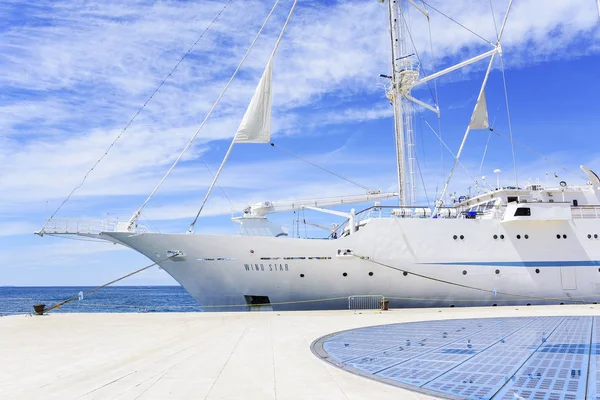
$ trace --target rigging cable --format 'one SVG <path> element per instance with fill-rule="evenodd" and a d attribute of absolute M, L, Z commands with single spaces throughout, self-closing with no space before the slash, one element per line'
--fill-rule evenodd
<path fill-rule="evenodd" d="M 424 4 L 440 14 L 468 31 L 474 35 L 478 37 L 487 43 L 494 47 L 496 47 L 496 45 L 486 39 L 469 28 L 452 18 L 441 11 L 437 9 L 430 4 L 423 0 L 422 0 L 423 4 Z"/>
<path fill-rule="evenodd" d="M 435 97 L 435 105 L 438 111 L 437 119 L 438 125 L 438 129 L 440 140 L 442 140 L 441 116 L 439 112 L 439 94 L 437 84 L 437 79 L 434 79 L 433 81 Z M 428 32 L 430 44 L 431 61 L 432 65 L 432 72 L 435 68 L 435 57 L 432 37 L 431 22 L 428 16 Z M 444 162 L 444 156 L 443 145 L 440 141 L 440 157 L 441 175 L 442 181 L 445 177 Z M 427 10 L 427 3 L 422 0 L 423 5 Z M 438 183 L 439 186 L 439 180 Z"/>
<path fill-rule="evenodd" d="M 156 261 L 151 264 L 127 274 L 121 277 L 83 293 L 83 296 L 90 294 L 100 289 L 122 280 L 136 274 L 146 270 L 152 267 L 160 264 L 165 261 L 172 259 L 173 257 L 180 256 L 180 254 L 175 254 L 168 257 Z M 59 308 L 65 304 L 77 299 L 81 299 L 82 296 L 78 294 L 56 304 L 50 307 L 43 310 L 43 312 L 48 312 L 55 309 Z"/>
<path fill-rule="evenodd" d="M 230 198 L 223 187 L 217 182 L 216 183 L 216 184 L 219 188 L 223 194 L 228 201 L 233 215 L 235 212 L 236 211 Z M 212 171 L 202 155 L 203 154 L 200 154 L 200 158 L 203 163 L 208 171 L 214 179 L 215 175 Z"/>
<path fill-rule="evenodd" d="M 518 145 L 529 151 L 533 154 L 539 156 L 545 160 L 550 162 L 564 171 L 585 181 L 588 181 L 588 178 L 573 171 L 563 166 L 557 161 L 530 147 L 518 141 L 513 141 Z M 510 140 L 506 135 L 497 131 L 498 130 L 491 129 L 490 132 L 506 140 Z"/>
<path fill-rule="evenodd" d="M 303 158 L 287 149 L 282 147 L 279 145 L 276 146 L 274 142 L 270 142 L 271 147 L 279 149 L 286 152 L 292 156 L 317 168 L 321 170 L 337 177 L 347 182 L 369 191 L 369 188 L 359 183 L 327 169 L 316 164 L 308 160 Z"/>
<path fill-rule="evenodd" d="M 142 210 L 147 204 L 162 185 L 166 179 L 182 158 L 196 138 L 210 117 L 238 73 L 261 34 L 279 2 L 279 0 L 276 0 L 274 4 L 259 30 L 247 50 L 243 57 L 218 97 L 206 115 L 204 119 L 194 134 L 190 139 L 179 155 L 151 193 L 130 219 L 130 225 L 132 225 L 139 216 Z"/>
<path fill-rule="evenodd" d="M 79 185 L 74 188 L 63 202 L 59 206 L 50 217 L 48 220 L 51 220 L 71 198 L 76 191 L 82 187 L 90 174 L 108 154 L 117 142 L 131 125 L 141 112 L 153 98 L 154 96 L 162 87 L 188 55 L 189 55 L 197 44 L 214 24 L 224 11 L 231 4 L 233 0 L 228 0 L 224 6 L 213 19 L 188 50 L 179 60 L 167 75 L 156 88 L 144 103 L 137 111 L 122 130 L 113 141 L 108 148 L 94 164 L 90 170 L 85 174 Z"/>
<path fill-rule="evenodd" d="M 426 120 L 421 116 L 421 117 L 425 123 L 436 136 L 447 150 L 452 156 L 452 157 L 456 158 L 456 157 L 452 151 L 448 146 Z M 474 183 L 478 184 L 478 182 L 469 172 L 464 165 L 460 160 L 457 160 L 458 165 L 462 167 L 464 171 L 470 178 Z"/>
<path fill-rule="evenodd" d="M 514 171 L 515 175 L 515 186 L 518 187 L 518 175 L 514 145 L 512 127 L 510 113 L 505 71 L 504 61 L 502 52 L 499 53 L 500 59 L 502 76 L 506 107 L 507 115 L 507 121 L 509 130 L 510 138 L 511 150 L 512 154 Z M 493 8 L 492 1 L 490 0 L 490 6 L 496 34 L 498 43 L 499 43 L 502 32 L 499 33 Z M 505 24 L 502 25 L 502 31 L 505 27 Z"/>
<path fill-rule="evenodd" d="M 492 290 L 445 280 L 440 278 L 436 278 L 432 276 L 420 274 L 420 273 L 409 271 L 371 259 L 372 258 L 353 254 L 351 255 L 360 259 L 361 260 L 370 262 L 380 266 L 401 272 L 414 275 L 414 276 L 440 283 L 449 285 L 488 293 L 496 295 L 501 295 L 513 297 L 524 298 L 539 300 L 561 300 L 564 298 L 557 298 L 536 296 Z M 570 300 L 574 302 L 585 303 L 585 300 Z"/>

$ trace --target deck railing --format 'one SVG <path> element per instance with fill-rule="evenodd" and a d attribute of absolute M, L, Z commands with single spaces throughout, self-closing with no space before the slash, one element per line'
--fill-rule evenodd
<path fill-rule="evenodd" d="M 582 206 L 572 206 L 571 209 L 572 219 L 600 219 L 600 205 L 584 205 Z"/>
<path fill-rule="evenodd" d="M 42 229 L 36 233 L 45 234 L 87 234 L 91 235 L 98 234 L 102 232 L 114 232 L 116 229 L 119 221 L 117 220 L 104 219 L 106 220 L 92 219 L 66 218 L 53 218 L 47 220 Z M 143 233 L 148 232 L 147 228 L 142 225 L 136 225 L 135 230 L 136 233 Z"/>
<path fill-rule="evenodd" d="M 384 299 L 384 296 L 380 295 L 354 295 L 348 297 L 349 306 L 349 310 L 371 310 L 380 309 L 381 303 Z"/>

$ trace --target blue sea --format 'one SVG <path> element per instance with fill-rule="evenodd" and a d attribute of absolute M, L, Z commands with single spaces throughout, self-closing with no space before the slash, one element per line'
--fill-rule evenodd
<path fill-rule="evenodd" d="M 100 289 L 88 295 L 84 295 L 82 300 L 78 298 L 51 312 L 82 313 L 98 312 L 111 313 L 136 312 L 194 312 L 203 311 L 193 298 L 180 286 L 113 286 Z M 78 297 L 80 292 L 84 293 L 94 287 L 80 287 L 71 286 L 67 287 L 0 287 L 0 316 L 15 314 L 33 313 L 33 304 L 45 304 L 47 308 L 51 306 L 74 296 Z"/>

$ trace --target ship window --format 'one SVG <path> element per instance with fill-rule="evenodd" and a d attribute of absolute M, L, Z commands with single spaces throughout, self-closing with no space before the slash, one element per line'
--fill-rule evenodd
<path fill-rule="evenodd" d="M 373 276 L 373 272 L 369 272 L 369 276 Z"/>
<path fill-rule="evenodd" d="M 541 272 L 539 271 L 541 270 L 537 269 L 535 270 L 536 274 L 539 274 Z"/>
<path fill-rule="evenodd" d="M 344 277 L 347 277 L 348 274 L 345 272 L 343 274 Z"/>
<path fill-rule="evenodd" d="M 405 276 L 409 275 L 408 274 L 408 272 L 404 271 L 403 274 Z"/>
<path fill-rule="evenodd" d="M 528 207 L 520 207 L 516 209 L 514 216 L 531 216 L 531 209 Z"/>
<path fill-rule="evenodd" d="M 500 274 L 500 270 L 498 269 L 496 269 L 495 272 L 496 274 Z"/>
<path fill-rule="evenodd" d="M 302 279 L 305 275 L 304 274 L 300 274 L 300 276 Z"/>
<path fill-rule="evenodd" d="M 578 206 L 578 200 L 574 199 L 573 202 L 573 206 L 576 206 L 574 207 Z"/>
<path fill-rule="evenodd" d="M 513 202 L 518 202 L 518 197 L 516 196 L 509 196 L 508 195 L 507 200 L 508 203 Z"/>

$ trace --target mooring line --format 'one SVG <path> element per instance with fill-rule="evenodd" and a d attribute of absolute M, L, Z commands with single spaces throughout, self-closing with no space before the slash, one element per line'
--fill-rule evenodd
<path fill-rule="evenodd" d="M 127 274 L 119 278 L 97 287 L 93 289 L 87 291 L 83 293 L 83 297 L 100 289 L 108 286 L 136 274 L 146 270 L 161 263 L 179 255 L 180 254 L 175 254 L 165 258 L 157 261 L 147 266 Z M 44 308 L 43 313 L 45 313 L 58 308 L 74 300 L 81 298 L 80 294 L 73 296 L 48 308 Z"/>

